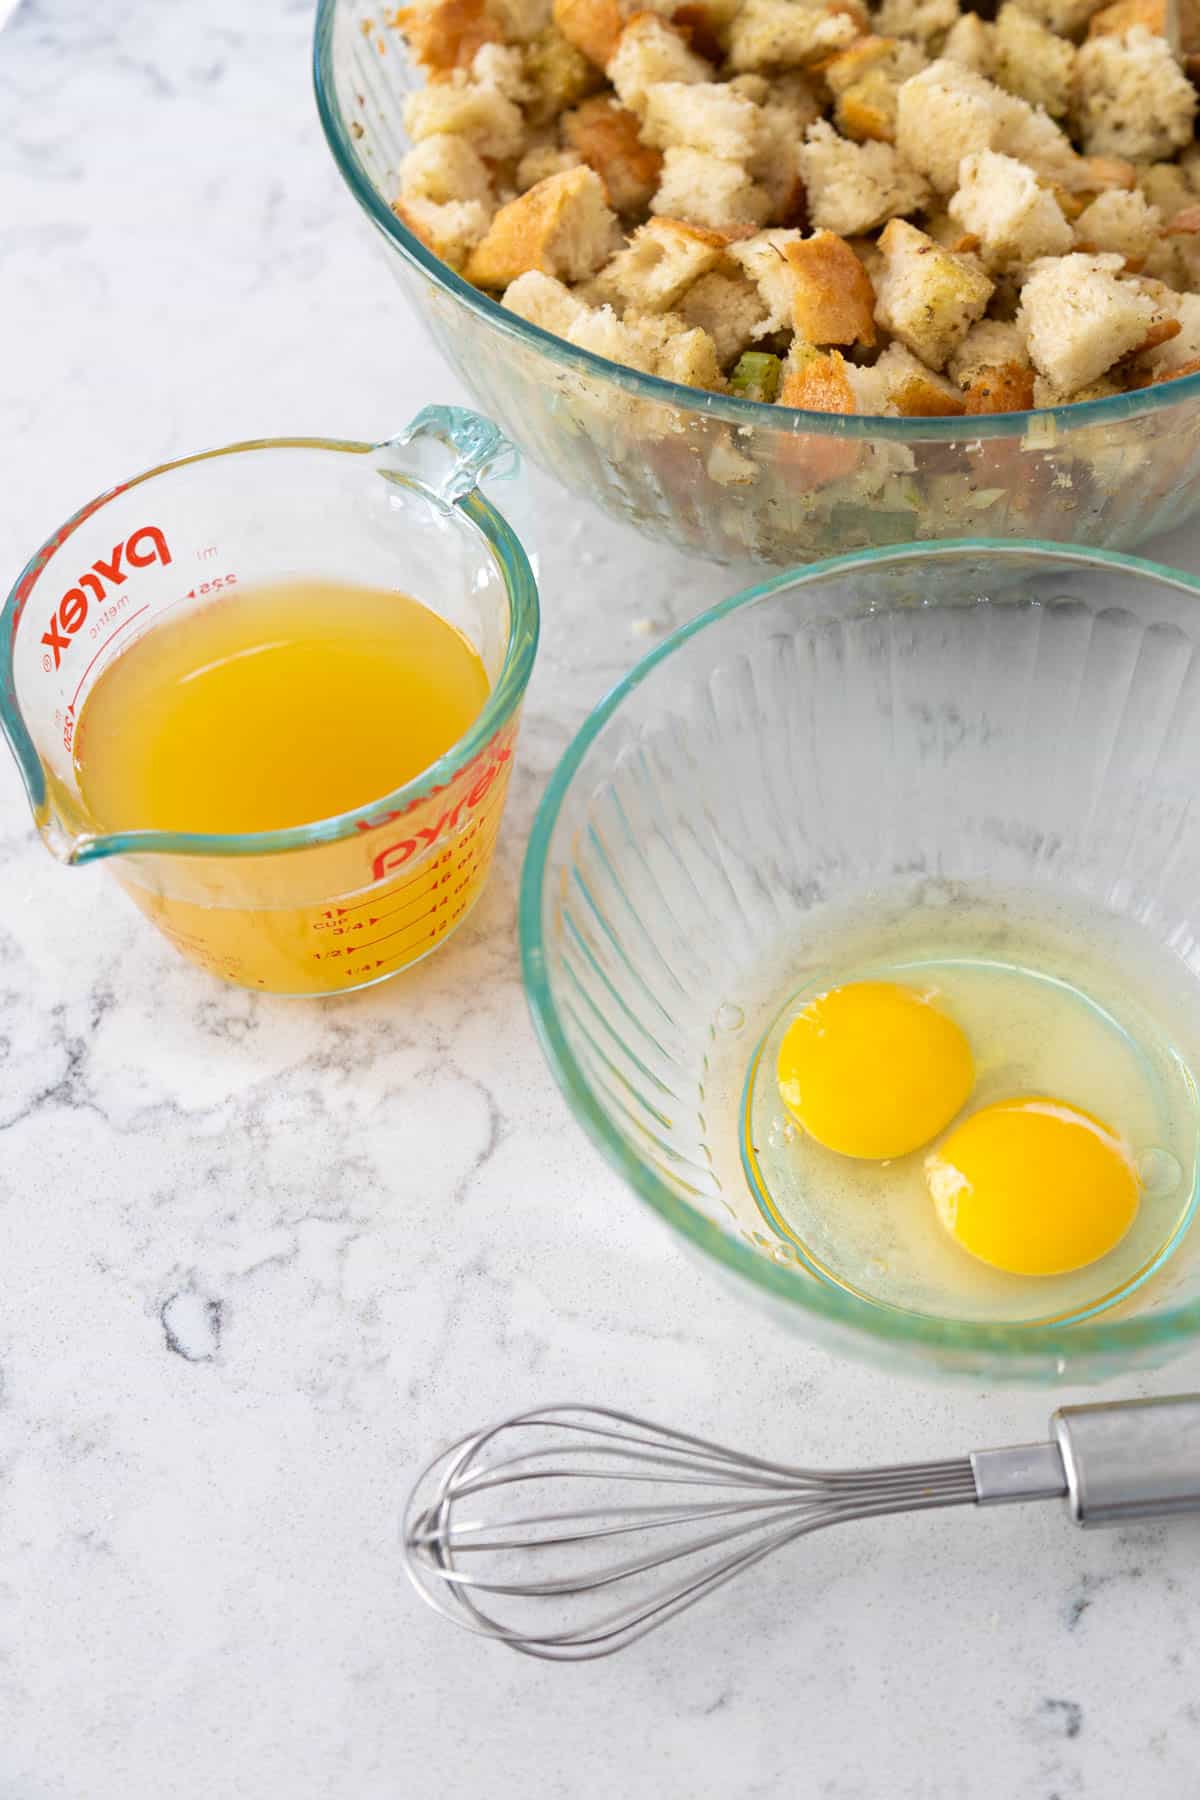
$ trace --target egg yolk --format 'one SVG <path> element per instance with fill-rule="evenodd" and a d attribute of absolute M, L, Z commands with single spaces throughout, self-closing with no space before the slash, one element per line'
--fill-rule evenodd
<path fill-rule="evenodd" d="M 783 1039 L 777 1061 L 777 1082 L 784 1105 L 805 1131 L 823 1146 L 854 1158 L 884 1160 L 906 1155 L 929 1142 L 950 1122 L 968 1098 L 975 1077 L 970 1047 L 962 1030 L 920 991 L 891 982 L 863 981 L 837 987 L 813 1000 L 793 1019 Z"/>
<path fill-rule="evenodd" d="M 1127 1147 L 1107 1126 L 1084 1111 L 1053 1099 L 1040 1096 L 1008 1100 L 987 1106 L 963 1121 L 926 1160 L 926 1180 L 943 1224 L 964 1250 L 997 1269 L 1023 1275 L 1056 1275 L 1078 1270 L 1106 1255 L 1128 1231 L 1139 1206 L 1139 1182 Z"/>

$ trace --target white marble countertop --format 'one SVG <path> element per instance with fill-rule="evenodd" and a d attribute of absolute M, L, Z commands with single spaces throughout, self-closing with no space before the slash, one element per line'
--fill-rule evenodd
<path fill-rule="evenodd" d="M 845 1462 L 939 1455 L 1042 1435 L 1049 1396 L 915 1385 L 830 1360 L 703 1277 L 583 1142 L 540 1060 L 520 990 L 514 942 L 516 874 L 532 811 L 549 770 L 588 706 L 659 631 L 730 589 L 734 578 L 660 551 L 544 488 L 545 627 L 497 877 L 453 949 L 403 982 L 331 1005 L 276 1002 L 222 988 L 176 961 L 103 875 L 56 867 L 32 835 L 12 767 L 0 767 L 0 1798 L 21 1800 L 609 1800 L 609 1796 L 831 1800 L 1186 1800 L 1200 1791 L 1200 1524 L 1083 1536 L 1054 1508 L 892 1521 L 811 1540 L 624 1657 L 575 1669 L 546 1668 L 458 1634 L 419 1606 L 400 1574 L 396 1509 L 419 1459 L 448 1436 L 526 1403 L 572 1396 L 617 1401 L 776 1455 Z M 452 384 L 416 330 L 325 154 L 309 93 L 310 0 L 24 0 L 0 37 L 1 551 L 6 574 L 79 502 L 121 476 L 188 449 L 264 432 L 384 436 Z M 1156 1384 L 1200 1385 L 1196 1356 Z M 1199 566 L 1178 542 L 1155 552 Z"/>

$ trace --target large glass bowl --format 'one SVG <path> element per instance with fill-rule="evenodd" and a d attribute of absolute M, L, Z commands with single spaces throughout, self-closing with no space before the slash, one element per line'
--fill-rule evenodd
<path fill-rule="evenodd" d="M 1165 1360 L 1200 1332 L 1200 1221 L 1151 1278 L 1119 1306 L 1078 1325 L 972 1323 L 874 1304 L 810 1272 L 756 1203 L 740 1159 L 738 1092 L 755 1045 L 784 996 L 760 984 L 782 945 L 802 963 L 824 904 L 969 902 L 984 883 L 1096 911 L 1159 958 L 1168 990 L 1200 1023 L 1200 581 L 1133 558 L 1045 545 L 965 542 L 866 554 L 779 576 L 716 607 L 666 640 L 592 713 L 555 772 L 535 823 L 523 875 L 519 924 L 526 985 L 541 1043 L 576 1116 L 624 1178 L 702 1257 L 796 1329 L 919 1371 L 957 1371 L 987 1378 L 1094 1380 Z"/>
<path fill-rule="evenodd" d="M 1042 539 L 1126 549 L 1187 520 L 1200 506 L 1200 373 L 1144 390 L 1050 411 L 943 421 L 833 416 L 733 399 L 636 373 L 573 347 L 515 316 L 465 282 L 425 247 L 391 211 L 406 143 L 402 121 L 403 96 L 423 80 L 398 33 L 382 26 L 376 0 L 320 0 L 314 46 L 319 114 L 338 169 L 389 249 L 391 266 L 444 356 L 489 413 L 532 459 L 574 491 L 648 532 L 717 561 L 754 560 L 788 566 L 855 549 L 969 535 Z"/>

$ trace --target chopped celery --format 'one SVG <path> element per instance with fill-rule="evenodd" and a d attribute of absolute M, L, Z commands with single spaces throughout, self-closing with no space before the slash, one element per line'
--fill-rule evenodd
<path fill-rule="evenodd" d="M 761 352 L 746 352 L 741 355 L 730 376 L 730 385 L 734 395 L 767 403 L 774 403 L 779 390 L 782 366 L 780 358 L 773 354 Z"/>

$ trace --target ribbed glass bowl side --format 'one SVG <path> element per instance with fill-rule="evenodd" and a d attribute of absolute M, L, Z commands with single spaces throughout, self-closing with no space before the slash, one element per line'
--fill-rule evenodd
<path fill-rule="evenodd" d="M 439 349 L 483 407 L 532 458 L 572 490 L 653 535 L 720 562 L 751 560 L 787 566 L 857 549 L 976 534 L 1128 548 L 1191 517 L 1200 505 L 1200 374 L 1152 389 L 1051 412 L 943 421 L 847 418 L 763 407 L 641 376 L 571 348 L 509 314 L 434 258 L 391 211 L 406 143 L 402 123 L 403 96 L 420 82 L 398 34 L 378 25 L 379 11 L 369 0 L 320 0 L 316 36 L 317 92 L 325 129 L 343 178 L 382 236 L 391 266 Z M 380 340 L 385 380 L 387 331 Z"/>
<path fill-rule="evenodd" d="M 534 829 L 523 881 L 520 933 L 530 1001 L 543 1043 L 577 1116 L 629 1181 L 674 1227 L 799 1327 L 918 1368 L 1004 1378 L 1089 1380 L 1165 1358 L 1200 1330 L 1200 1245 L 1184 1246 L 1138 1296 L 1094 1323 L 1073 1327 L 995 1327 L 887 1311 L 812 1277 L 759 1213 L 738 1158 L 737 1100 L 748 1057 L 782 994 L 761 984 L 782 946 L 803 954 L 820 912 L 882 893 L 963 906 L 982 884 L 1104 910 L 1152 939 L 1200 1004 L 1200 823 L 1194 803 L 1200 751 L 1200 583 L 1131 560 L 1031 546 L 958 545 L 839 561 L 740 595 L 677 634 L 634 671 L 583 727 L 555 776 Z"/>

